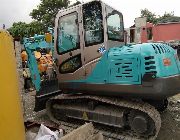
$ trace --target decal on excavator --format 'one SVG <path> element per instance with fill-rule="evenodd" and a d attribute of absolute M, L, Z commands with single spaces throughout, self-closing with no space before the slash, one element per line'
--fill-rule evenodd
<path fill-rule="evenodd" d="M 82 118 L 85 120 L 89 120 L 88 117 L 87 113 L 85 112 L 83 112 Z"/>

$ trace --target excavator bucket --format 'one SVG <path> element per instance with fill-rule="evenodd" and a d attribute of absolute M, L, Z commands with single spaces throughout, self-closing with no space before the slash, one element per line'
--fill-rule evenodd
<path fill-rule="evenodd" d="M 61 92 L 58 87 L 58 81 L 56 80 L 53 80 L 49 81 L 45 81 L 41 83 L 41 86 L 40 90 L 36 92 L 35 102 L 35 106 L 34 111 L 37 111 L 35 112 L 42 110 L 46 108 L 46 103 L 48 99 L 55 96 L 59 94 L 61 94 Z"/>

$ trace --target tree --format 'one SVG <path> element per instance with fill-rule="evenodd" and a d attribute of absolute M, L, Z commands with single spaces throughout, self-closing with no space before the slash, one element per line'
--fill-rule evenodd
<path fill-rule="evenodd" d="M 171 12 L 169 13 L 165 12 L 163 16 L 159 16 L 158 21 L 158 23 L 162 23 L 173 22 L 180 22 L 180 17 L 175 16 L 174 13 L 175 12 Z"/>
<path fill-rule="evenodd" d="M 153 23 L 156 24 L 157 22 L 157 18 L 155 14 L 155 13 L 150 12 L 149 10 L 145 8 L 146 9 L 141 9 L 141 17 L 146 17 L 147 18 L 147 22 Z"/>
<path fill-rule="evenodd" d="M 24 22 L 18 22 L 13 23 L 12 27 L 8 29 L 8 30 L 14 38 L 22 41 L 23 37 L 27 37 L 34 36 L 34 34 L 42 34 L 46 32 L 47 31 L 43 24 L 42 23 L 37 21 L 34 21 L 32 22 L 28 24 L 27 24 Z"/>
<path fill-rule="evenodd" d="M 30 16 L 34 19 L 43 23 L 45 27 L 51 26 L 52 28 L 54 25 L 54 20 L 56 15 L 60 9 L 67 8 L 70 2 L 69 0 L 41 0 L 41 2 L 38 6 L 37 9 L 33 9 L 31 13 L 30 12 Z"/>
<path fill-rule="evenodd" d="M 69 6 L 67 7 L 77 6 L 75 5 L 81 4 L 81 2 L 77 0 L 76 1 L 76 2 Z"/>
<path fill-rule="evenodd" d="M 15 39 L 20 39 L 20 40 L 25 36 L 26 32 L 25 30 L 27 29 L 27 24 L 24 22 L 16 22 L 18 23 L 13 23 L 12 27 L 8 29 L 8 30 Z"/>
<path fill-rule="evenodd" d="M 27 30 L 28 36 L 34 36 L 34 34 L 45 34 L 43 33 L 47 32 L 47 28 L 43 25 L 44 24 L 38 21 L 32 21 L 32 22 L 28 24 L 28 26 Z"/>
<path fill-rule="evenodd" d="M 173 22 L 180 22 L 180 17 L 175 16 L 174 13 L 175 12 L 165 12 L 163 16 L 158 15 L 160 16 L 158 16 L 154 13 L 150 12 L 149 10 L 145 8 L 146 9 L 142 9 L 141 12 L 141 17 L 145 17 L 147 18 L 147 22 L 150 22 L 154 24 L 162 23 Z"/>

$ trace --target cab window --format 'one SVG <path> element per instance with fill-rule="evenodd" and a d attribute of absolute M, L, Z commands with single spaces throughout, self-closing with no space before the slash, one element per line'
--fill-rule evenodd
<path fill-rule="evenodd" d="M 108 39 L 111 40 L 120 41 L 124 41 L 124 30 L 123 21 L 123 17 L 121 13 L 115 10 L 108 6 L 106 7 L 107 13 L 107 21 Z"/>
<path fill-rule="evenodd" d="M 77 56 L 72 57 L 67 60 L 61 64 L 59 71 L 59 72 L 63 74 L 68 73 L 73 73 L 74 72 L 81 67 L 82 67 L 81 59 L 81 55 L 77 55 Z"/>
<path fill-rule="evenodd" d="M 83 5 L 83 23 L 85 32 L 84 36 L 85 40 L 85 43 L 86 47 L 93 45 L 98 44 L 103 42 L 103 27 L 102 10 L 101 3 L 97 1 L 94 1 L 87 4 Z"/>
<path fill-rule="evenodd" d="M 78 22 L 77 13 L 72 13 L 67 15 L 66 15 L 62 17 L 60 17 L 58 30 L 58 34 L 57 49 L 60 54 L 66 53 L 66 52 L 74 50 L 79 48 L 80 47 L 79 44 L 79 39 Z"/>

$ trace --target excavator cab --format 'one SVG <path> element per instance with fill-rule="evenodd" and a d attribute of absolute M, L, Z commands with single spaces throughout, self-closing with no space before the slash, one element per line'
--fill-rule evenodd
<path fill-rule="evenodd" d="M 66 81 L 79 80 L 79 79 L 83 80 L 90 74 L 101 57 L 105 52 L 107 50 L 112 47 L 119 45 L 124 45 L 124 32 L 123 17 L 121 13 L 115 10 L 109 6 L 100 1 L 93 1 L 88 3 L 82 4 L 59 12 L 56 17 L 55 30 L 55 47 L 57 70 L 58 79 L 60 87 L 63 88 Z"/>

